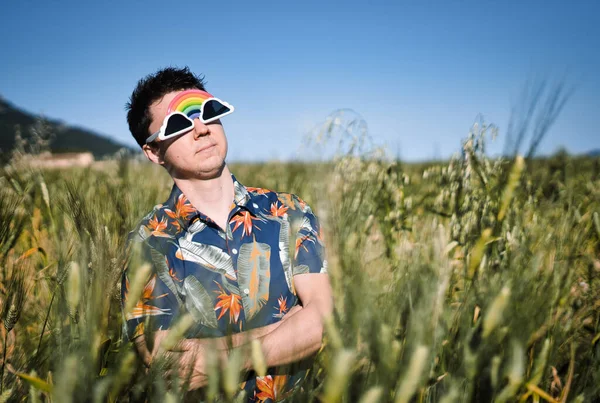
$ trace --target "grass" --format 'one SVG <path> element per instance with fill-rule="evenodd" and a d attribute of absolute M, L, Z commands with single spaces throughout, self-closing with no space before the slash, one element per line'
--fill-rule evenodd
<path fill-rule="evenodd" d="M 461 154 L 445 162 L 412 165 L 390 160 L 374 149 L 350 147 L 331 162 L 299 163 L 235 164 L 230 167 L 241 183 L 297 193 L 309 202 L 324 224 L 331 281 L 335 296 L 335 315 L 326 325 L 325 346 L 316 359 L 304 389 L 296 391 L 289 401 L 364 402 L 594 401 L 600 396 L 600 159 L 563 156 L 547 159 L 490 159 L 485 156 L 486 127 L 479 127 L 464 141 Z M 5 168 L 0 179 L 0 300 L 2 304 L 2 389 L 0 401 L 134 401 L 145 397 L 157 401 L 179 402 L 183 395 L 170 390 L 158 369 L 145 373 L 130 344 L 123 342 L 119 278 L 127 257 L 123 247 L 128 233 L 145 213 L 168 196 L 171 181 L 166 173 L 151 164 L 122 159 L 100 169 L 35 170 L 17 164 Z M 229 402 L 239 400 L 236 387 L 240 357 L 235 354 L 224 368 L 213 365 L 207 394 Z"/>

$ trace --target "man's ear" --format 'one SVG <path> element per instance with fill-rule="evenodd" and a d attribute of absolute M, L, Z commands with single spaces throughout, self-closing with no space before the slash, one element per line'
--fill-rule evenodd
<path fill-rule="evenodd" d="M 161 165 L 165 164 L 162 157 L 162 153 L 159 147 L 155 144 L 150 143 L 152 144 L 147 144 L 143 145 L 142 149 L 148 159 L 152 162 Z"/>

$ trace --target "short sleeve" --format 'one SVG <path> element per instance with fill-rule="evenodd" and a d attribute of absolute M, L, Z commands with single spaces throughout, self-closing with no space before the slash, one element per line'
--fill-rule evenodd
<path fill-rule="evenodd" d="M 296 235 L 295 250 L 292 269 L 293 275 L 311 273 L 327 273 L 327 262 L 325 256 L 325 247 L 322 235 L 322 229 L 318 219 L 308 204 L 298 197 L 294 195 L 292 197 L 301 215 L 299 216 L 300 222 Z"/>
<path fill-rule="evenodd" d="M 145 242 L 132 241 L 130 258 L 127 266 L 122 276 L 121 293 L 122 308 L 127 336 L 131 340 L 147 332 L 168 329 L 179 312 L 180 298 L 172 280 L 166 257 Z M 151 273 L 148 280 L 142 279 L 144 284 L 138 299 L 130 312 L 124 312 L 129 297 L 136 298 L 129 295 L 135 288 L 137 270 L 147 264 L 151 265 Z"/>

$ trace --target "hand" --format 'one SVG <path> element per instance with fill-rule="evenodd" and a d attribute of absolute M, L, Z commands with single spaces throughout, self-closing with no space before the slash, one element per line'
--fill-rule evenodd
<path fill-rule="evenodd" d="M 210 340 L 194 339 L 184 339 L 171 348 L 164 350 L 163 341 L 168 334 L 168 331 L 157 331 L 154 336 L 154 341 L 151 354 L 147 348 L 138 349 L 146 366 L 150 367 L 154 363 L 164 359 L 166 366 L 163 375 L 165 379 L 170 379 L 175 372 L 182 383 L 189 382 L 188 390 L 196 389 L 207 384 L 206 367 L 206 353 L 212 344 Z M 139 343 L 145 347 L 145 341 L 140 340 Z"/>
<path fill-rule="evenodd" d="M 228 355 L 228 348 L 225 338 L 212 338 L 208 339 L 185 339 L 180 341 L 172 348 L 165 352 L 166 358 L 170 360 L 173 364 L 177 366 L 179 378 L 184 382 L 189 382 L 188 390 L 196 389 L 205 386 L 208 382 L 207 372 L 213 372 L 227 363 Z"/>
<path fill-rule="evenodd" d="M 218 361 L 216 365 L 223 365 L 227 362 L 227 358 L 230 339 L 226 337 L 207 339 L 186 339 L 181 341 L 174 347 L 166 351 L 162 351 L 161 344 L 169 331 L 164 330 L 155 332 L 152 353 L 148 349 L 144 334 L 133 340 L 146 367 L 150 367 L 153 362 L 160 357 L 166 358 L 179 367 L 178 372 L 181 380 L 185 380 L 190 376 L 190 389 L 194 389 L 207 385 L 207 351 L 216 352 Z M 262 338 L 273 331 L 284 322 L 303 309 L 301 305 L 295 305 L 286 313 L 280 321 L 265 327 L 252 330 L 243 334 L 234 335 L 233 348 L 246 344 L 249 340 Z M 169 371 L 163 375 L 167 377 L 172 373 Z"/>
<path fill-rule="evenodd" d="M 208 383 L 207 368 L 207 345 L 197 338 L 196 340 L 185 340 L 167 353 L 169 355 L 176 354 L 177 360 L 175 365 L 178 365 L 178 372 L 180 380 L 189 383 L 188 390 L 193 390 L 204 386 Z"/>

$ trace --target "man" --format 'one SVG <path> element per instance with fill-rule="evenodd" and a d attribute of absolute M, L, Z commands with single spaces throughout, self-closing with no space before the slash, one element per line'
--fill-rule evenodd
<path fill-rule="evenodd" d="M 242 346 L 252 340 L 259 340 L 269 373 L 262 378 L 252 374 L 250 364 L 243 364 L 249 372 L 243 385 L 249 401 L 272 401 L 283 397 L 301 382 L 304 372 L 290 369 L 290 365 L 311 357 L 321 346 L 324 318 L 332 313 L 332 298 L 319 223 L 309 206 L 296 195 L 243 186 L 231 174 L 226 163 L 228 143 L 220 118 L 233 112 L 233 106 L 207 93 L 202 80 L 187 69 L 165 68 L 139 81 L 127 106 L 130 131 L 149 160 L 164 167 L 175 181 L 169 198 L 146 216 L 131 236 L 132 244 L 141 246 L 145 259 L 152 264 L 152 273 L 133 309 L 125 313 L 127 332 L 147 366 L 151 364 L 161 341 L 184 312 L 192 316 L 194 323 L 179 351 L 183 351 L 179 360 L 191 373 L 191 389 L 206 385 L 206 349 L 216 346 L 221 354 L 226 355 L 230 348 Z M 125 306 L 136 267 L 128 266 L 122 279 L 122 299 Z M 296 232 L 290 229 L 295 225 L 300 226 Z"/>

